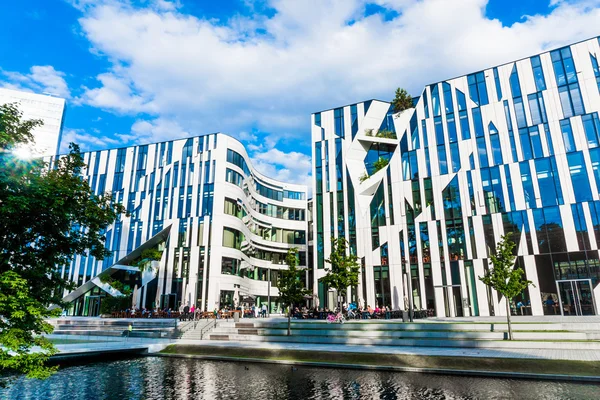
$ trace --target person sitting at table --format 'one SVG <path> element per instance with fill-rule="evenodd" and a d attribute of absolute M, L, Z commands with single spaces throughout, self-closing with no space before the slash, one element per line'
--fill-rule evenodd
<path fill-rule="evenodd" d="M 516 307 L 520 312 L 521 315 L 523 315 L 523 311 L 524 303 L 523 305 L 522 301 L 518 301 L 516 305 Z"/>

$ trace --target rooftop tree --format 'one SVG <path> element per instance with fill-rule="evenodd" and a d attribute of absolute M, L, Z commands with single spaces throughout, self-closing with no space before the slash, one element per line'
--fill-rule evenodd
<path fill-rule="evenodd" d="M 395 93 L 395 97 L 392 101 L 392 105 L 394 113 L 398 113 L 413 107 L 413 102 L 412 98 L 405 89 L 401 88 L 397 88 Z"/>
<path fill-rule="evenodd" d="M 104 245 L 104 230 L 124 210 L 122 206 L 111 202 L 110 196 L 95 195 L 81 175 L 85 165 L 77 145 L 71 144 L 69 154 L 56 160 L 51 166 L 41 160 L 21 160 L 14 155 L 15 147 L 32 142 L 32 129 L 43 124 L 37 120 L 23 121 L 21 113 L 15 105 L 0 105 L 0 376 L 13 376 L 21 372 L 32 378 L 47 378 L 57 368 L 45 366 L 48 357 L 56 352 L 52 343 L 42 335 L 52 332 L 52 327 L 45 319 L 60 314 L 60 308 L 50 309 L 49 305 L 61 305 L 63 289 L 73 286 L 61 276 L 61 269 L 70 262 L 76 254 L 85 254 L 101 259 L 109 254 Z M 30 350 L 37 345 L 40 350 L 34 353 Z M 7 384 L 9 378 L 4 378 L 0 383 Z"/>

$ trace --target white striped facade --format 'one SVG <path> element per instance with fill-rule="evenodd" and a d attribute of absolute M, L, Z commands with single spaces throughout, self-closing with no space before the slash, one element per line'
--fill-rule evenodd
<path fill-rule="evenodd" d="M 598 253 L 600 242 L 600 100 L 600 39 L 594 38 L 559 49 L 427 86 L 412 108 L 394 114 L 388 102 L 373 100 L 312 114 L 314 225 L 314 291 L 323 306 L 334 298 L 318 280 L 324 275 L 332 237 L 345 237 L 363 264 L 358 288 L 351 288 L 351 301 L 405 310 L 412 303 L 416 309 L 431 309 L 436 316 L 471 316 L 506 315 L 505 300 L 478 280 L 490 266 L 489 255 L 502 235 L 511 231 L 517 245 L 517 264 L 535 284 L 517 298 L 511 308 L 517 313 L 546 314 L 597 314 L 600 309 L 600 264 Z M 377 171 L 374 164 L 380 157 L 390 163 Z"/>
<path fill-rule="evenodd" d="M 84 153 L 84 159 L 88 167 L 83 174 L 97 194 L 108 193 L 127 208 L 129 216 L 122 216 L 106 230 L 106 247 L 114 254 L 103 261 L 79 255 L 63 269 L 63 276 L 76 283 L 79 289 L 64 296 L 71 304 L 70 314 L 79 315 L 98 315 L 100 298 L 115 293 L 97 278 L 102 275 L 122 276 L 120 271 L 129 271 L 137 287 L 133 301 L 138 307 L 176 309 L 183 305 L 194 305 L 205 310 L 251 303 L 266 304 L 270 298 L 273 311 L 278 308 L 277 272 L 285 267 L 285 256 L 289 248 L 299 248 L 301 265 L 306 265 L 307 187 L 272 180 L 254 169 L 243 145 L 236 139 L 220 133 L 153 144 Z M 152 276 L 144 278 L 130 264 L 128 256 L 142 248 L 156 235 L 167 235 L 157 246 L 163 253 Z"/>

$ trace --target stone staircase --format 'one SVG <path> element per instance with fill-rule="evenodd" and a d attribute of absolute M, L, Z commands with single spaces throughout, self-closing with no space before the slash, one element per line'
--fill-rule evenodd
<path fill-rule="evenodd" d="M 218 326 L 207 335 L 210 340 L 271 342 L 288 342 L 322 344 L 384 345 L 395 346 L 515 348 L 591 349 L 600 351 L 600 323 L 516 323 L 512 325 L 514 341 L 506 341 L 507 333 L 507 323 L 485 323 L 469 322 L 465 323 L 447 322 L 410 323 L 367 321 L 350 321 L 343 324 L 329 324 L 323 321 L 292 321 L 292 336 L 287 336 L 287 322 L 280 320 L 248 322 L 219 322 Z"/>
<path fill-rule="evenodd" d="M 134 330 L 135 336 L 141 337 L 158 338 L 172 337 L 176 333 L 177 323 L 177 319 L 145 319 L 141 318 L 129 319 L 101 318 L 89 317 L 69 317 L 46 320 L 55 328 L 53 334 L 60 335 L 78 335 L 101 336 L 122 336 L 123 332 L 128 330 L 129 324 L 132 324 Z"/>
<path fill-rule="evenodd" d="M 209 334 L 213 331 L 218 323 L 218 320 L 212 319 L 205 319 L 207 320 L 202 320 L 185 323 L 180 323 L 178 327 L 179 331 L 179 338 L 186 340 L 198 340 L 207 339 Z"/>

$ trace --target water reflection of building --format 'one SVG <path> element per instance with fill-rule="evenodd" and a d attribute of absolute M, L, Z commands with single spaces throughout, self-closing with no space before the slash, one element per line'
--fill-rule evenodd
<path fill-rule="evenodd" d="M 242 143 L 222 133 L 147 145 L 83 153 L 88 168 L 83 173 L 96 194 L 109 192 L 114 199 L 127 207 L 128 216 L 123 216 L 106 230 L 106 246 L 113 254 L 102 261 L 80 255 L 64 268 L 62 276 L 76 283 L 78 289 L 65 293 L 72 315 L 98 315 L 103 297 L 120 295 L 123 284 L 134 290 L 132 303 L 140 307 L 178 308 L 182 304 L 195 304 L 209 311 L 217 307 L 271 302 L 272 310 L 278 309 L 277 284 L 280 269 L 285 268 L 285 256 L 289 248 L 299 247 L 300 266 L 306 266 L 307 187 L 277 181 L 264 176 L 254 169 Z"/>
<path fill-rule="evenodd" d="M 594 39 L 427 86 L 412 108 L 395 115 L 387 102 L 372 100 L 312 114 L 314 209 L 314 291 L 324 305 L 328 300 L 328 289 L 320 281 L 330 249 L 330 236 L 345 237 L 363 264 L 359 286 L 351 290 L 351 300 L 403 309 L 410 297 L 416 308 L 434 309 L 437 316 L 500 315 L 505 311 L 504 300 L 477 280 L 490 267 L 489 255 L 502 234 L 512 232 L 518 245 L 517 264 L 535 284 L 514 301 L 523 305 L 516 313 L 551 314 L 597 314 L 600 304 L 599 272 L 600 222 L 600 100 L 599 39 Z"/>

